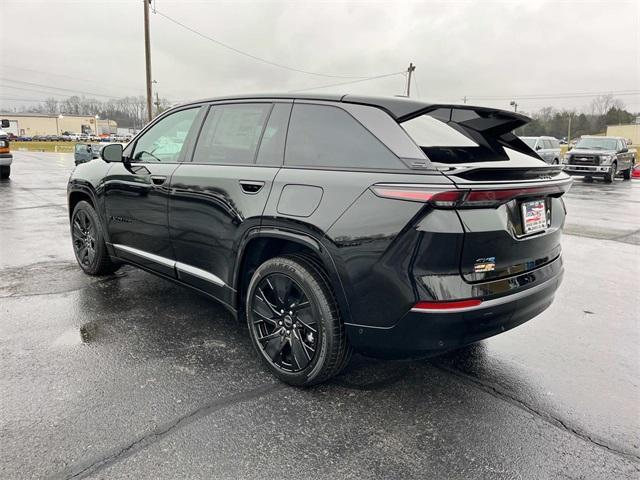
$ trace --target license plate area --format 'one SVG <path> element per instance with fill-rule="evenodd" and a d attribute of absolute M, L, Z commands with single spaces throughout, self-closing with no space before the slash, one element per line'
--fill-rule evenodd
<path fill-rule="evenodd" d="M 547 218 L 547 207 L 544 199 L 538 199 L 522 202 L 520 206 L 522 221 L 522 229 L 525 236 L 543 231 L 548 227 Z"/>

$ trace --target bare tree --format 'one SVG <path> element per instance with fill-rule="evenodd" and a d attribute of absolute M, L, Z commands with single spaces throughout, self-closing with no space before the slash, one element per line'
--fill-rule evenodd
<path fill-rule="evenodd" d="M 614 98 L 613 94 L 608 94 L 606 95 L 601 95 L 593 99 L 589 106 L 589 112 L 594 116 L 604 116 L 607 112 L 613 108 L 623 109 L 624 105 L 622 101 Z"/>

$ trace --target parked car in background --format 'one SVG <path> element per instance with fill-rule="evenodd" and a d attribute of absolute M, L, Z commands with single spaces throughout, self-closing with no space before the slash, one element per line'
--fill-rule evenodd
<path fill-rule="evenodd" d="M 547 136 L 542 136 L 538 137 L 519 137 L 523 141 L 543 159 L 546 163 L 554 165 L 559 165 L 561 160 L 561 154 L 560 143 L 556 138 Z"/>
<path fill-rule="evenodd" d="M 509 133 L 530 120 L 518 113 L 467 105 L 435 105 L 404 98 L 284 94 L 212 99 L 179 106 L 162 113 L 126 146 L 106 145 L 101 159 L 76 166 L 67 185 L 73 250 L 80 268 L 90 276 L 110 273 L 127 262 L 216 298 L 244 323 L 258 356 L 275 376 L 292 385 L 312 385 L 336 375 L 348 362 L 352 350 L 390 356 L 443 352 L 495 335 L 526 322 L 550 306 L 563 275 L 560 240 L 566 212 L 562 198 L 572 181 L 561 169 L 544 164 L 533 151 Z"/>
<path fill-rule="evenodd" d="M 17 140 L 19 141 L 28 142 L 33 140 L 33 137 L 29 136 L 19 136 Z"/>
<path fill-rule="evenodd" d="M 621 137 L 587 136 L 582 136 L 575 146 L 563 157 L 563 170 L 569 174 L 585 176 L 585 180 L 590 180 L 594 177 L 602 177 L 606 183 L 612 183 L 616 175 L 621 171 L 624 179 L 630 179 L 632 170 L 636 161 L 636 152 L 629 150 L 626 139 Z"/>
<path fill-rule="evenodd" d="M 7 179 L 10 177 L 11 167 L 13 157 L 10 151 L 10 143 L 8 134 L 4 130 L 0 129 L 0 179 Z M 0 128 L 7 128 L 11 126 L 8 120 L 2 120 L 0 124 Z"/>
<path fill-rule="evenodd" d="M 106 145 L 97 144 L 93 144 L 77 143 L 74 147 L 74 161 L 76 166 L 80 164 L 85 163 L 94 159 L 100 158 L 100 153 L 102 149 Z"/>

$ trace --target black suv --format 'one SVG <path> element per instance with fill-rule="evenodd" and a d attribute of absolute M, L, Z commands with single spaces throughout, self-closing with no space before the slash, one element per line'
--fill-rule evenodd
<path fill-rule="evenodd" d="M 369 354 L 396 356 L 448 350 L 500 333 L 532 318 L 550 306 L 563 274 L 560 239 L 566 211 L 561 197 L 572 181 L 558 166 L 547 165 L 511 131 L 527 123 L 527 117 L 504 111 L 477 107 L 429 104 L 408 99 L 323 95 L 260 95 L 204 100 L 176 107 L 157 118 L 126 146 L 108 144 L 101 153 L 102 159 L 77 166 L 67 186 L 73 248 L 81 268 L 91 276 L 112 272 L 122 263 L 132 264 L 216 298 L 246 324 L 253 344 L 271 372 L 289 384 L 306 385 L 321 382 L 338 373 L 348 363 L 352 349 Z"/>

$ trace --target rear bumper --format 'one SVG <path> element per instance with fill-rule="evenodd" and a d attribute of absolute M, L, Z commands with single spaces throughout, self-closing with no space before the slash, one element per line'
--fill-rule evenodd
<path fill-rule="evenodd" d="M 594 166 L 584 165 L 576 165 L 565 164 L 563 167 L 564 172 L 570 175 L 589 175 L 593 176 L 604 175 L 610 172 L 612 167 L 611 165 Z"/>
<path fill-rule="evenodd" d="M 13 158 L 11 153 L 0 153 L 0 166 L 8 166 L 12 164 L 12 162 Z"/>
<path fill-rule="evenodd" d="M 362 325 L 345 325 L 351 342 L 356 350 L 373 355 L 397 357 L 441 352 L 466 345 L 503 332 L 522 324 L 538 315 L 550 306 L 563 277 L 562 261 L 560 257 L 548 265 L 520 276 L 479 285 L 482 290 L 490 291 L 496 289 L 488 285 L 498 283 L 530 286 L 514 289 L 505 295 L 495 295 L 483 298 L 483 303 L 476 307 L 446 311 L 428 311 L 413 309 L 393 326 L 388 328 L 370 327 Z"/>

